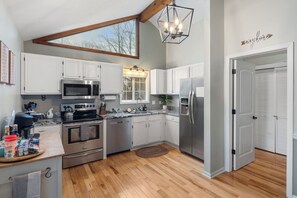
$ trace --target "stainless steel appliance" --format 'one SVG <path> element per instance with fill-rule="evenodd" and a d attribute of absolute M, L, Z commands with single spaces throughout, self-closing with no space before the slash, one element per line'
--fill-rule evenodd
<path fill-rule="evenodd" d="M 124 151 L 130 150 L 131 148 L 131 118 L 127 117 L 125 118 L 119 118 L 111 119 L 107 120 L 107 154 L 112 154 Z"/>
<path fill-rule="evenodd" d="M 80 103 L 76 104 L 61 104 L 61 113 L 63 126 L 62 137 L 63 146 L 65 151 L 65 155 L 63 157 L 63 168 L 66 168 L 97 160 L 103 159 L 103 123 L 102 118 L 96 114 L 96 108 L 95 104 L 91 103 Z M 69 108 L 73 109 L 73 117 L 66 117 Z"/>
<path fill-rule="evenodd" d="M 94 99 L 99 96 L 100 87 L 100 83 L 99 81 L 81 80 L 62 80 L 62 99 Z"/>
<path fill-rule="evenodd" d="M 202 160 L 204 160 L 204 82 L 202 78 L 193 78 L 191 79 L 182 79 L 180 83 L 180 146 L 180 150 L 185 153 L 189 154 Z"/>

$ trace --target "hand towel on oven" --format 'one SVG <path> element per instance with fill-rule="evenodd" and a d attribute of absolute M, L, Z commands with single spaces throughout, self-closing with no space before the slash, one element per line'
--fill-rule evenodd
<path fill-rule="evenodd" d="M 41 178 L 41 171 L 36 171 L 38 172 L 33 172 L 26 175 L 17 176 L 13 177 L 12 195 L 13 198 L 40 198 L 40 194 Z"/>

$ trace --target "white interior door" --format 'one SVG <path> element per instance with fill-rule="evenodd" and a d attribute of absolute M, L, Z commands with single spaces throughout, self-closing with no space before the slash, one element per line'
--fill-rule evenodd
<path fill-rule="evenodd" d="M 275 75 L 274 68 L 269 69 L 261 70 L 256 71 L 255 78 L 255 115 L 258 119 L 255 122 L 255 147 L 266 150 L 271 152 L 275 152 L 275 120 L 274 115 L 276 115 L 275 108 L 275 104 L 276 104 L 275 100 L 276 88 Z"/>
<path fill-rule="evenodd" d="M 287 70 L 286 66 L 281 68 L 276 68 L 275 72 L 276 74 L 276 117 L 275 115 L 276 123 L 276 147 L 275 152 L 281 154 L 286 155 L 287 153 Z"/>
<path fill-rule="evenodd" d="M 233 160 L 234 164 L 234 169 L 236 170 L 254 161 L 255 160 L 254 137 L 254 122 L 253 118 L 254 114 L 254 91 L 255 65 L 242 61 L 236 60 L 234 65 L 236 70 L 236 74 L 234 78 L 234 107 L 236 111 L 234 115 L 234 146 L 235 152 Z"/>

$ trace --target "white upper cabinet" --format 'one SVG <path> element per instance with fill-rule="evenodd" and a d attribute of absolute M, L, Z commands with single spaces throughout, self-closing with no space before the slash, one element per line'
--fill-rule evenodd
<path fill-rule="evenodd" d="M 195 78 L 199 77 L 204 78 L 204 63 L 196 63 L 198 64 L 189 65 L 190 73 L 190 78 Z"/>
<path fill-rule="evenodd" d="M 100 62 L 86 61 L 75 59 L 64 59 L 64 78 L 67 79 L 76 79 L 95 80 L 100 80 Z"/>
<path fill-rule="evenodd" d="M 81 60 L 73 59 L 64 59 L 64 73 L 64 78 L 69 79 L 82 79 L 83 77 L 83 67 L 82 62 Z"/>
<path fill-rule="evenodd" d="M 60 82 L 62 78 L 62 62 L 63 62 L 62 58 L 49 56 L 40 55 L 32 54 L 22 53 L 21 68 L 21 95 L 52 95 L 61 94 L 60 87 Z"/>
<path fill-rule="evenodd" d="M 166 93 L 169 94 L 173 94 L 173 69 L 170 69 L 166 70 Z"/>
<path fill-rule="evenodd" d="M 179 94 L 180 85 L 180 81 L 181 79 L 185 79 L 190 77 L 189 67 L 179 67 L 181 68 L 177 68 L 173 69 L 173 94 Z"/>
<path fill-rule="evenodd" d="M 89 80 L 99 80 L 100 78 L 100 63 L 96 62 L 87 61 L 83 61 L 83 78 Z"/>
<path fill-rule="evenodd" d="M 123 87 L 123 69 L 122 65 L 109 63 L 101 63 L 101 90 L 100 94 L 118 94 L 122 93 Z"/>
<path fill-rule="evenodd" d="M 150 71 L 151 83 L 151 94 L 155 95 L 160 94 L 166 94 L 166 70 L 155 69 Z"/>

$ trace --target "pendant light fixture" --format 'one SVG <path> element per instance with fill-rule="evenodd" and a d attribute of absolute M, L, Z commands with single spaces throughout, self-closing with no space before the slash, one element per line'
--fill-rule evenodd
<path fill-rule="evenodd" d="M 176 5 L 175 0 L 172 1 L 174 2 L 170 5 L 167 5 L 163 10 L 157 21 L 162 42 L 167 43 L 179 44 L 186 39 L 189 35 L 193 16 L 194 9 L 185 7 L 179 6 Z"/>

